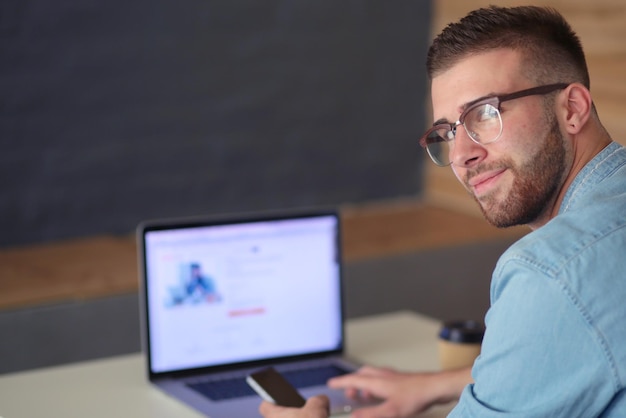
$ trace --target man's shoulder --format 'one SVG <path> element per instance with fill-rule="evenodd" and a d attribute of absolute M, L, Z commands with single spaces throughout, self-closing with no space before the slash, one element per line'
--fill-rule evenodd
<path fill-rule="evenodd" d="M 559 215 L 572 211 L 583 209 L 589 209 L 597 206 L 609 204 L 626 206 L 626 148 L 619 143 L 613 142 L 587 163 L 574 179 L 566 193 L 560 208 Z"/>
<path fill-rule="evenodd" d="M 614 199 L 604 202 L 596 200 L 595 204 L 581 207 L 576 210 L 559 215 L 542 227 L 526 235 L 512 245 L 500 258 L 498 266 L 513 260 L 530 263 L 546 270 L 557 270 L 566 266 L 568 262 L 574 261 L 580 257 L 602 263 L 615 256 L 626 261 L 626 257 L 622 256 L 626 251 L 626 193 L 618 199 Z"/>

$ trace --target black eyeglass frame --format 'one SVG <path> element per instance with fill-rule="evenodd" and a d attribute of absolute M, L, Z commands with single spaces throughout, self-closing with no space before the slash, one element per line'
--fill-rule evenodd
<path fill-rule="evenodd" d="M 480 98 L 466 104 L 465 109 L 461 114 L 458 121 L 454 123 L 438 123 L 426 131 L 419 140 L 420 146 L 426 149 L 429 155 L 435 164 L 441 166 L 445 166 L 450 165 L 450 163 L 443 165 L 437 162 L 428 149 L 427 137 L 436 130 L 445 129 L 450 131 L 454 136 L 450 139 L 445 139 L 446 143 L 456 139 L 456 130 L 459 125 L 463 125 L 472 141 L 480 145 L 484 145 L 495 142 L 500 138 L 502 131 L 502 123 L 500 113 L 501 107 L 501 103 L 520 98 L 535 95 L 543 95 L 551 93 L 558 90 L 564 89 L 572 83 L 554 83 L 530 88 L 507 94 Z M 465 118 L 467 114 L 477 107 L 488 104 L 497 109 L 501 124 L 500 132 L 495 138 L 485 142 L 481 142 L 476 138 L 472 134 L 465 126 Z"/>

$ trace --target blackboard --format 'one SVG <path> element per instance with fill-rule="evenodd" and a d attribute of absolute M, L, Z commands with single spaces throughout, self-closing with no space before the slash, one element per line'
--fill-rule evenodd
<path fill-rule="evenodd" d="M 422 190 L 422 154 L 416 140 L 424 126 L 425 80 L 424 62 L 430 29 L 430 1 L 355 1 L 319 0 L 266 1 L 68 0 L 3 0 L 0 7 L 0 246 L 12 246 L 97 234 L 130 233 L 141 219 L 359 202 L 419 195 Z"/>

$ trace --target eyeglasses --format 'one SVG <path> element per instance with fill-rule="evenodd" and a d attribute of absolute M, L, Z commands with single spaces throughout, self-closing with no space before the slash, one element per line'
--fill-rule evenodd
<path fill-rule="evenodd" d="M 503 127 L 500 111 L 500 106 L 502 102 L 508 101 L 532 95 L 544 95 L 565 88 L 570 84 L 564 83 L 555 83 L 531 88 L 508 94 L 477 99 L 467 104 L 456 123 L 435 123 L 419 140 L 420 145 L 427 150 L 430 157 L 436 165 L 444 167 L 451 164 L 450 155 L 452 143 L 456 136 L 457 126 L 462 125 L 471 139 L 477 144 L 484 145 L 492 143 L 498 140 L 502 133 Z"/>

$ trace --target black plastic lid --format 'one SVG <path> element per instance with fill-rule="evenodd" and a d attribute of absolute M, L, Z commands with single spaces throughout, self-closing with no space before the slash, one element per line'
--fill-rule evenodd
<path fill-rule="evenodd" d="M 483 324 L 473 320 L 466 320 L 462 321 L 450 321 L 444 323 L 438 337 L 444 340 L 457 343 L 481 343 L 484 335 L 485 329 Z"/>

